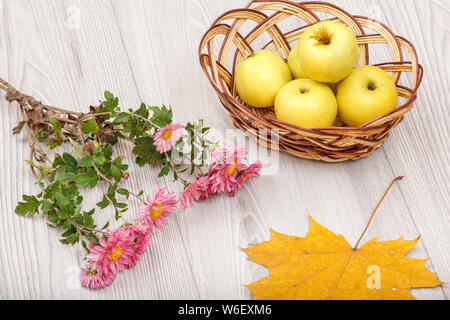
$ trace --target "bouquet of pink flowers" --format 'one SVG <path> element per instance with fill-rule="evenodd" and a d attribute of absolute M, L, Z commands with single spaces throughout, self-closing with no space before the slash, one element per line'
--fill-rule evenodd
<path fill-rule="evenodd" d="M 60 242 L 69 246 L 80 242 L 87 252 L 85 259 L 88 264 L 81 270 L 81 282 L 83 286 L 92 289 L 100 289 L 110 285 L 121 271 L 135 267 L 157 229 L 162 231 L 168 222 L 167 218 L 176 211 L 178 205 L 186 209 L 210 196 L 226 192 L 231 198 L 250 178 L 259 176 L 261 162 L 247 165 L 247 152 L 244 146 L 223 147 L 206 139 L 210 129 L 205 127 L 202 120 L 184 125 L 173 122 L 173 113 L 171 108 L 150 106 L 143 103 L 138 109 L 123 111 L 119 106 L 119 99 L 109 92 L 105 92 L 105 99 L 99 106 L 91 107 L 88 113 L 75 112 L 42 104 L 32 97 L 19 92 L 4 80 L 0 79 L 0 89 L 6 90 L 6 100 L 19 103 L 22 120 L 13 131 L 16 135 L 25 128 L 31 149 L 29 164 L 40 190 L 37 195 L 25 195 L 16 208 L 16 213 L 23 216 L 44 215 L 51 225 L 63 229 Z M 121 156 L 114 157 L 114 148 L 122 140 L 133 144 L 132 153 L 138 166 L 150 165 L 160 167 L 159 177 L 164 177 L 172 173 L 174 181 L 181 181 L 185 189 L 179 195 L 157 186 L 153 193 L 144 199 L 144 191 L 133 192 L 120 184 L 129 179 L 128 166 Z M 99 229 L 94 220 L 95 207 L 89 211 L 83 209 L 83 197 L 79 194 L 82 188 L 92 189 L 98 187 L 103 199 L 95 205 L 100 209 L 113 207 L 116 221 L 124 220 L 117 229 L 110 229 L 109 222 Z M 130 208 L 127 202 L 131 196 L 139 201 L 139 216 L 132 224 L 121 216 Z M 56 150 L 64 144 L 72 145 L 72 151 L 59 154 Z M 55 153 L 53 157 L 49 157 L 49 150 Z"/>

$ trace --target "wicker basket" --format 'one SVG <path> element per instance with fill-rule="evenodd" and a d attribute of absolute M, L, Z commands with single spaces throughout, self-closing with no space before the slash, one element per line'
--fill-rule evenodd
<path fill-rule="evenodd" d="M 199 48 L 200 62 L 203 69 L 225 108 L 229 112 L 233 125 L 265 146 L 287 152 L 298 157 L 333 162 L 363 159 L 371 154 L 385 142 L 389 134 L 402 120 L 404 115 L 413 108 L 418 88 L 423 77 L 423 68 L 418 63 L 417 55 L 413 46 L 408 40 L 396 35 L 382 23 L 365 17 L 351 15 L 334 5 L 322 2 L 301 2 L 254 0 L 246 8 L 229 11 L 219 17 L 203 37 Z M 305 129 L 277 120 L 273 108 L 259 109 L 248 106 L 238 96 L 234 83 L 234 71 L 237 64 L 251 52 L 261 49 L 269 50 L 277 53 L 286 60 L 292 44 L 297 41 L 304 30 L 311 25 L 321 21 L 317 16 L 318 12 L 329 14 L 331 18 L 344 24 L 356 35 L 359 46 L 358 65 L 369 65 L 369 45 L 386 44 L 392 53 L 394 62 L 375 64 L 390 73 L 397 86 L 399 95 L 405 102 L 395 110 L 357 128 L 344 127 L 338 118 L 334 127 L 310 129 Z M 281 32 L 280 22 L 295 15 L 304 26 L 285 33 Z M 252 47 L 257 39 L 269 35 L 271 40 L 264 46 Z M 239 32 L 247 22 L 257 26 L 245 36 Z M 402 74 L 411 76 L 405 81 L 411 83 L 409 87 L 398 84 Z M 409 61 L 404 61 L 405 52 L 409 55 Z M 230 21 L 231 25 L 224 23 Z M 367 30 L 373 31 L 368 34 Z"/>

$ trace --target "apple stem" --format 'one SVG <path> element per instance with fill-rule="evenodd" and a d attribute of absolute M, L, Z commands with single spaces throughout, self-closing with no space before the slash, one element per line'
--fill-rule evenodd
<path fill-rule="evenodd" d="M 331 42 L 331 36 L 327 29 L 325 28 L 321 28 L 321 29 L 317 31 L 315 37 L 312 38 L 314 38 L 321 44 L 326 46 L 330 44 Z"/>
<path fill-rule="evenodd" d="M 383 196 L 374 210 L 368 223 L 364 231 L 360 237 L 355 247 L 354 246 L 354 250 L 357 250 L 361 241 L 366 233 L 378 209 L 387 195 L 394 184 L 398 181 L 402 180 L 404 177 L 405 176 L 402 176 L 395 178 L 391 183 L 385 192 Z"/>

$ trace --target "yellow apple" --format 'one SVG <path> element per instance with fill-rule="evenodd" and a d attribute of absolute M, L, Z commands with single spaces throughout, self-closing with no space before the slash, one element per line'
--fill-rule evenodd
<path fill-rule="evenodd" d="M 337 114 L 337 104 L 336 99 L 331 89 L 325 84 L 320 83 L 310 79 L 298 79 L 290 82 L 281 89 L 276 98 L 275 105 L 275 111 L 278 119 L 285 122 L 304 128 L 310 128 L 329 127 L 333 125 Z"/>
<path fill-rule="evenodd" d="M 301 65 L 298 54 L 298 42 L 292 49 L 289 56 L 288 61 L 288 65 L 291 71 L 294 80 L 295 79 L 308 79 L 308 77 L 304 71 Z M 338 83 L 327 83 L 327 84 L 331 89 L 335 94 L 337 89 Z"/>
<path fill-rule="evenodd" d="M 299 79 L 308 78 L 301 65 L 299 56 L 298 55 L 298 42 L 292 49 L 289 55 L 288 61 L 288 65 L 291 71 L 292 75 L 294 79 Z"/>
<path fill-rule="evenodd" d="M 396 108 L 398 100 L 398 93 L 394 82 L 390 76 L 383 70 L 374 66 L 361 66 L 353 71 L 350 76 L 343 81 L 338 87 L 337 92 L 338 110 L 340 117 L 347 126 L 354 127 L 360 126 L 387 113 L 392 111 Z"/>
<path fill-rule="evenodd" d="M 287 83 L 292 80 L 291 73 L 285 61 L 275 54 L 266 50 L 262 50 L 251 54 L 238 64 L 235 73 L 235 81 L 237 90 L 240 97 L 248 104 L 254 107 L 260 108 L 264 108 L 273 106 L 278 91 Z"/>
<path fill-rule="evenodd" d="M 349 75 L 352 71 L 357 61 L 358 53 L 358 44 L 355 36 L 348 28 L 341 24 L 333 21 L 322 21 L 308 28 L 302 35 L 299 41 L 298 48 L 299 61 L 308 78 L 321 82 L 328 83 L 337 83 Z"/>

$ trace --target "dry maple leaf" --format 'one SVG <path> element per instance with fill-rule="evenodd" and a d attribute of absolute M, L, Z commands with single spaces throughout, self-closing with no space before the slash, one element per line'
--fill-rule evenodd
<path fill-rule="evenodd" d="M 412 288 L 436 287 L 442 284 L 437 278 L 435 274 L 427 270 L 425 266 L 427 259 L 415 259 L 404 256 L 416 246 L 418 239 L 411 241 L 401 239 L 393 241 L 377 242 L 378 238 L 371 240 L 359 248 L 358 246 L 367 229 L 360 238 L 357 245 L 353 247 L 341 236 L 335 234 L 319 224 L 311 218 L 309 231 L 304 238 L 289 236 L 271 230 L 271 240 L 243 250 L 249 255 L 249 260 L 267 267 L 270 272 L 269 276 L 247 286 L 253 293 L 256 300 L 328 300 L 332 299 L 341 300 L 410 300 L 415 298 L 408 291 Z M 396 178 L 388 189 L 377 207 L 378 207 L 395 181 L 401 178 Z"/>

